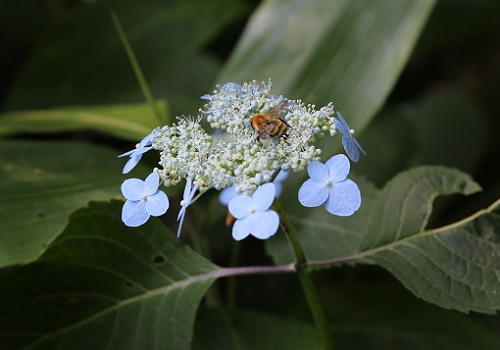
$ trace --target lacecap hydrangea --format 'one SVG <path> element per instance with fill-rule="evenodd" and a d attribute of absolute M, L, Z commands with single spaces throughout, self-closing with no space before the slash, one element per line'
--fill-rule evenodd
<path fill-rule="evenodd" d="M 154 129 L 133 150 L 120 155 L 130 157 L 123 172 L 128 173 L 138 162 L 145 151 L 154 150 L 159 152 L 159 166 L 152 171 L 158 176 L 159 185 L 174 186 L 185 181 L 185 188 L 178 220 L 183 221 L 188 207 L 209 189 L 222 190 L 230 187 L 236 193 L 228 204 L 229 211 L 236 219 L 233 229 L 233 237 L 239 240 L 251 235 L 261 239 L 269 238 L 277 231 L 279 222 L 277 215 L 270 207 L 275 198 L 276 192 L 273 181 L 279 172 L 299 172 L 307 168 L 311 178 L 305 182 L 299 192 L 299 200 L 306 208 L 324 205 L 331 214 L 344 216 L 351 215 L 361 206 L 361 196 L 357 185 L 347 178 L 349 171 L 349 160 L 343 154 L 333 157 L 323 165 L 319 163 L 321 151 L 314 143 L 318 137 L 333 136 L 339 131 L 343 134 L 342 139 L 347 155 L 354 161 L 358 160 L 360 151 L 366 154 L 341 114 L 336 119 L 333 103 L 317 109 L 315 105 L 307 105 L 302 102 L 271 94 L 271 82 L 253 82 L 243 84 L 229 83 L 217 87 L 213 92 L 201 97 L 207 102 L 196 117 L 178 117 L 175 123 Z M 138 226 L 150 217 L 163 214 L 169 207 L 168 197 L 155 193 L 160 189 L 149 186 L 149 191 L 131 186 L 144 186 L 142 180 L 136 179 L 131 182 L 129 178 L 127 185 L 126 202 L 122 211 L 122 219 L 127 226 Z M 200 123 L 204 117 L 213 130 L 206 131 Z M 154 211 L 147 204 L 151 197 L 155 199 Z M 260 115 L 258 122 L 253 118 Z"/>

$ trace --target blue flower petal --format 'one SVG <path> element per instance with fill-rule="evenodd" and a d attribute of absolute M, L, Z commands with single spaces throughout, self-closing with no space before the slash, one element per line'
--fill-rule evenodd
<path fill-rule="evenodd" d="M 366 156 L 366 153 L 361 146 L 355 137 L 351 134 L 351 130 L 349 126 L 345 120 L 342 116 L 340 112 L 337 112 L 339 119 L 334 118 L 334 123 L 337 129 L 343 134 L 342 141 L 345 150 L 349 157 L 352 161 L 357 162 L 360 156 L 359 151 L 361 150 Z"/>
<path fill-rule="evenodd" d="M 132 178 L 133 179 L 128 179 L 123 182 L 121 186 L 121 190 L 123 195 L 127 200 L 136 201 L 141 200 L 143 195 L 143 186 L 144 182 L 140 179 Z"/>
<path fill-rule="evenodd" d="M 235 240 L 239 241 L 245 238 L 250 234 L 251 228 L 253 221 L 250 217 L 246 217 L 243 219 L 238 219 L 233 225 L 232 232 L 232 236 Z"/>
<path fill-rule="evenodd" d="M 267 239 L 272 236 L 277 232 L 279 225 L 280 220 L 278 214 L 274 211 L 268 210 L 263 212 L 259 212 L 252 215 L 251 216 L 252 225 L 250 234 L 259 239 Z"/>
<path fill-rule="evenodd" d="M 137 154 L 130 157 L 130 158 L 125 165 L 122 171 L 122 174 L 126 174 L 130 172 L 138 163 L 142 157 L 142 154 Z"/>
<path fill-rule="evenodd" d="M 198 189 L 198 183 L 196 183 L 193 187 L 192 178 L 187 176 L 185 188 L 183 194 L 183 199 L 181 203 L 181 208 L 178 215 L 177 220 L 178 222 L 179 220 L 179 226 L 177 232 L 177 237 L 179 237 L 181 232 L 187 208 L 190 205 L 195 193 Z"/>
<path fill-rule="evenodd" d="M 126 156 L 129 156 L 135 153 L 136 151 L 136 149 L 135 149 L 128 151 L 116 157 L 118 157 L 118 158 Z"/>
<path fill-rule="evenodd" d="M 231 88 L 235 90 L 242 90 L 243 86 L 239 84 L 232 82 L 227 82 L 229 83 L 225 83 L 221 88 L 221 90 L 226 90 Z M 212 99 L 213 95 L 207 95 L 209 94 L 202 96 L 201 95 L 201 99 L 209 100 Z"/>
<path fill-rule="evenodd" d="M 327 161 L 325 165 L 328 169 L 329 176 L 328 177 L 331 182 L 340 182 L 346 179 L 349 173 L 350 169 L 350 163 L 347 157 L 342 154 L 334 156 Z"/>
<path fill-rule="evenodd" d="M 222 86 L 222 90 L 232 89 L 237 90 L 242 90 L 243 86 L 237 83 L 231 82 L 227 82 Z"/>
<path fill-rule="evenodd" d="M 334 120 L 335 127 L 344 135 L 350 135 L 350 128 L 345 120 L 339 112 L 337 112 L 339 119 L 335 118 L 336 117 L 333 118 Z"/>
<path fill-rule="evenodd" d="M 127 226 L 132 227 L 137 227 L 142 225 L 148 220 L 150 216 L 146 210 L 144 201 L 126 201 L 122 209 L 122 220 Z"/>
<path fill-rule="evenodd" d="M 150 196 L 154 194 L 155 194 L 158 189 L 159 185 L 159 177 L 158 173 L 154 172 L 153 172 L 144 180 L 143 196 Z"/>
<path fill-rule="evenodd" d="M 350 136 L 343 136 L 342 139 L 342 143 L 346 152 L 353 162 L 357 162 L 358 161 L 360 156 L 358 147 L 357 146 L 352 135 Z"/>
<path fill-rule="evenodd" d="M 149 196 L 145 202 L 145 207 L 148 213 L 152 216 L 160 216 L 166 213 L 169 207 L 169 201 L 167 196 L 162 190 L 158 190 L 154 195 Z"/>
<path fill-rule="evenodd" d="M 341 216 L 350 216 L 360 208 L 361 204 L 361 195 L 358 187 L 356 183 L 348 179 L 342 182 L 335 183 L 329 192 L 329 196 L 327 202 L 325 203 L 325 207 L 327 211 L 334 215 Z"/>
<path fill-rule="evenodd" d="M 362 147 L 358 141 L 354 136 L 353 139 L 353 140 L 358 149 L 366 156 L 366 152 L 365 151 Z"/>
<path fill-rule="evenodd" d="M 251 209 L 253 203 L 252 199 L 248 196 L 244 195 L 238 195 L 238 196 L 231 200 L 228 205 L 229 212 L 237 219 L 242 219 L 246 217 L 250 214 L 250 207 Z"/>
<path fill-rule="evenodd" d="M 157 130 L 153 130 L 150 134 L 146 136 L 141 140 L 139 144 L 141 147 L 150 146 L 152 143 L 152 139 L 158 132 Z"/>
<path fill-rule="evenodd" d="M 156 129 L 152 131 L 152 132 L 141 140 L 137 148 L 130 151 L 124 153 L 118 156 L 119 157 L 129 156 L 131 158 L 126 164 L 122 172 L 123 174 L 127 174 L 129 172 L 137 165 L 141 158 L 143 153 L 149 151 L 152 147 L 152 139 L 157 133 Z"/>
<path fill-rule="evenodd" d="M 325 165 L 321 163 L 316 161 L 313 161 L 308 164 L 308 173 L 311 178 L 315 181 L 320 182 L 322 183 L 328 179 L 328 169 Z"/>
<path fill-rule="evenodd" d="M 252 196 L 252 200 L 254 207 L 255 211 L 264 211 L 270 208 L 275 198 L 275 185 L 272 183 L 265 183 L 258 188 Z"/>
<path fill-rule="evenodd" d="M 237 196 L 238 195 L 235 190 L 236 186 L 237 185 L 232 185 L 234 186 L 224 188 L 221 192 L 219 196 L 219 202 L 223 205 L 227 206 L 231 200 Z"/>
<path fill-rule="evenodd" d="M 152 146 L 148 146 L 146 147 L 142 147 L 134 149 L 130 151 L 124 153 L 118 156 L 118 158 L 126 156 L 130 156 L 131 157 L 135 155 L 142 155 L 142 154 L 147 152 L 148 151 L 152 148 Z"/>
<path fill-rule="evenodd" d="M 328 196 L 328 191 L 325 183 L 321 183 L 313 180 L 311 178 L 304 182 L 304 183 L 299 190 L 298 199 L 301 204 L 306 207 L 316 207 L 321 205 L 327 200 Z"/>

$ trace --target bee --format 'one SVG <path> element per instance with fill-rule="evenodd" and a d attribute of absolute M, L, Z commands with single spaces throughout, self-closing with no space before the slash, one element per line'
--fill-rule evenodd
<path fill-rule="evenodd" d="M 287 104 L 287 101 L 282 101 L 266 113 L 259 113 L 253 116 L 251 121 L 252 127 L 259 133 L 259 138 L 263 139 L 267 139 L 271 137 L 280 138 L 282 137 L 285 138 L 287 137 L 286 133 L 289 127 L 288 123 L 283 119 L 278 117 L 284 110 Z"/>

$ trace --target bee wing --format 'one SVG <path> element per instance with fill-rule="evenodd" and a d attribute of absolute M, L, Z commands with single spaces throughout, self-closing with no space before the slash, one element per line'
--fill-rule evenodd
<path fill-rule="evenodd" d="M 282 100 L 282 101 L 272 108 L 266 113 L 272 118 L 278 118 L 281 113 L 283 112 L 287 105 L 287 101 L 286 100 Z"/>

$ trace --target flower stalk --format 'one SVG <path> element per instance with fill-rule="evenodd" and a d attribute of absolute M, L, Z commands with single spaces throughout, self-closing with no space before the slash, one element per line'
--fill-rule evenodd
<path fill-rule="evenodd" d="M 305 296 L 317 330 L 323 345 L 323 349 L 328 350 L 333 350 L 333 342 L 325 315 L 319 299 L 318 294 L 308 268 L 307 260 L 295 230 L 287 214 L 284 210 L 279 201 L 276 199 L 273 204 L 273 208 L 278 214 L 280 218 L 280 224 L 293 250 L 296 262 L 295 261 L 296 270 L 303 292 Z"/>

